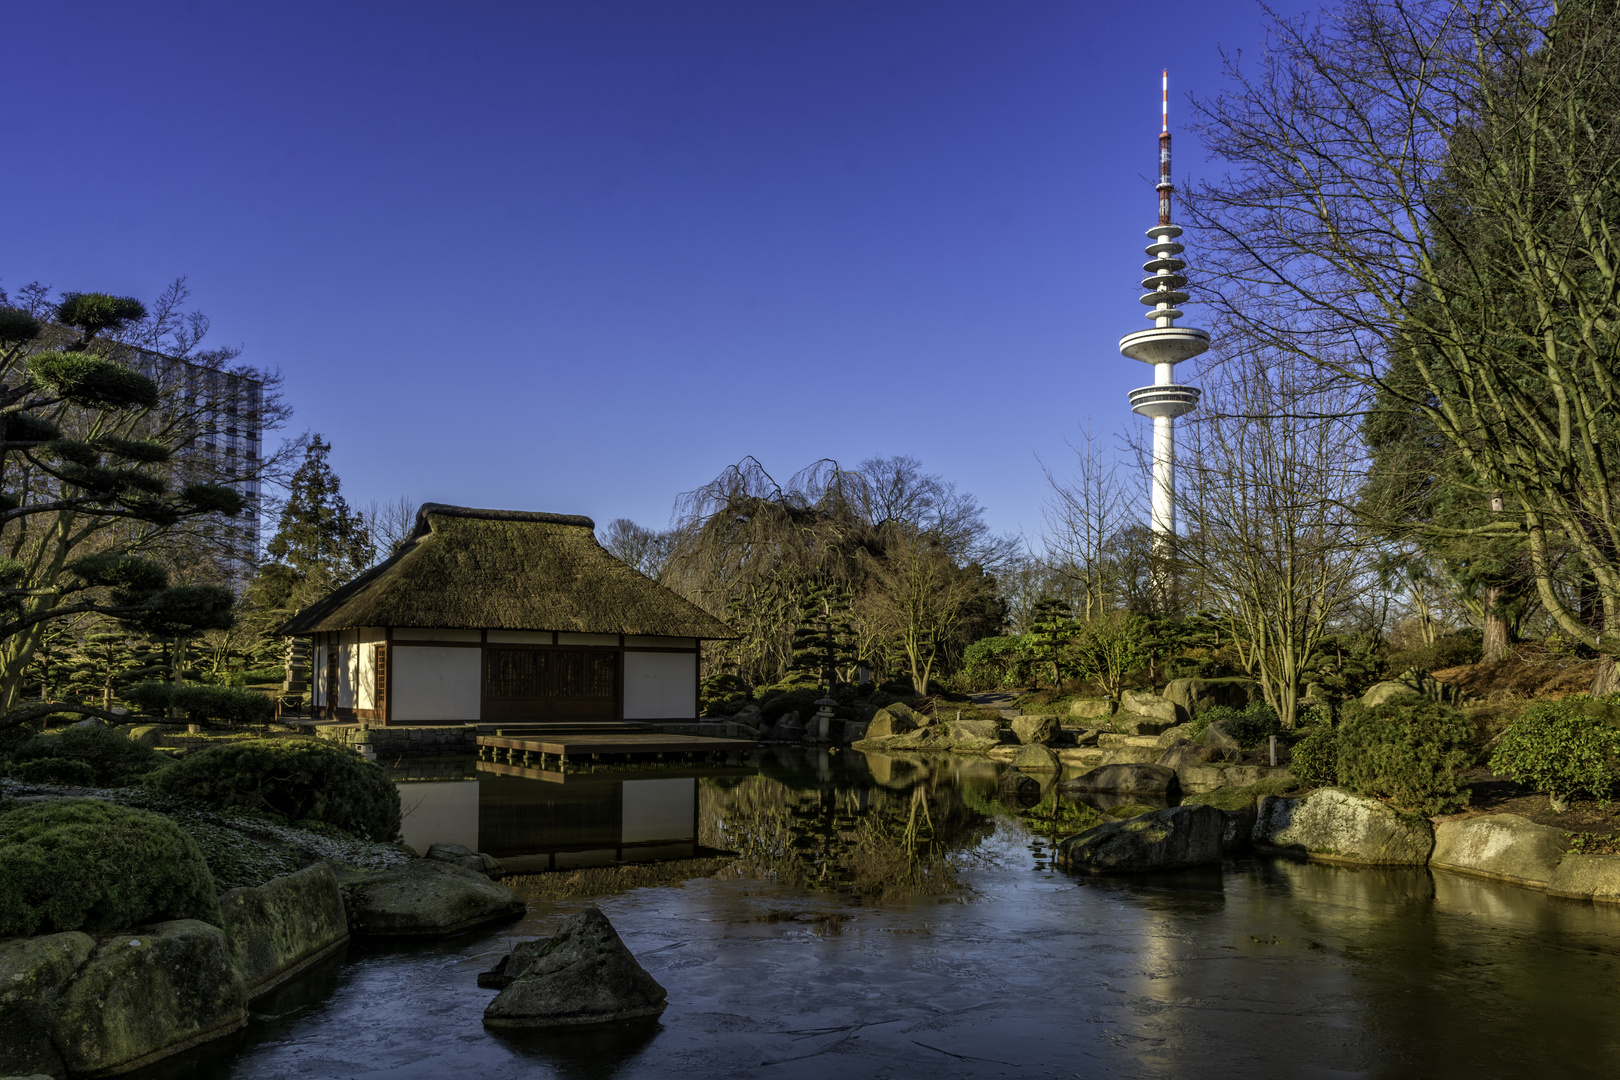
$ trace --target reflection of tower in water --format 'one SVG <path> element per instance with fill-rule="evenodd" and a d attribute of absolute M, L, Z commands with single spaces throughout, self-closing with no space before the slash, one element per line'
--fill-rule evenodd
<path fill-rule="evenodd" d="M 1175 325 L 1184 313 L 1177 307 L 1188 300 L 1182 244 L 1177 241 L 1183 230 L 1172 222 L 1171 137 L 1168 128 L 1167 71 L 1162 88 L 1162 121 L 1158 194 L 1158 224 L 1146 231 L 1152 242 L 1144 249 L 1150 260 L 1143 265 L 1143 288 L 1149 290 L 1139 299 L 1152 309 L 1146 313 L 1154 327 L 1123 336 L 1118 344 L 1122 355 L 1153 366 L 1155 383 L 1129 392 L 1133 412 L 1153 420 L 1154 433 L 1151 466 L 1151 524 L 1155 553 L 1161 553 L 1176 531 L 1174 497 L 1175 419 L 1196 409 L 1200 395 L 1199 388 L 1175 383 L 1174 365 L 1206 352 L 1211 340 L 1206 330 Z"/>

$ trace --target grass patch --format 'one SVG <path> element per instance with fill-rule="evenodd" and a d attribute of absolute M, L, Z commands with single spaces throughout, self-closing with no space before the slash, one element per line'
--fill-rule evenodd
<path fill-rule="evenodd" d="M 1240 811 L 1254 806 L 1261 797 L 1283 795 L 1300 789 L 1300 783 L 1292 778 L 1266 778 L 1251 785 L 1218 788 L 1212 791 L 1189 794 L 1182 799 L 1182 805 L 1197 804 L 1210 805 L 1227 812 Z"/>

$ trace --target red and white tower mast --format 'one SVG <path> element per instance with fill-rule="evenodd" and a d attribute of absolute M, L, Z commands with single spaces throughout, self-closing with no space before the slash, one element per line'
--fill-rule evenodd
<path fill-rule="evenodd" d="M 1146 232 L 1152 242 L 1144 249 L 1150 260 L 1143 265 L 1143 288 L 1149 290 L 1139 301 L 1152 309 L 1145 314 L 1154 327 L 1123 336 L 1118 345 L 1123 356 L 1154 366 L 1154 384 L 1129 392 L 1133 411 L 1153 420 L 1154 430 L 1151 487 L 1151 526 L 1156 548 L 1176 533 L 1174 486 L 1175 446 L 1174 419 L 1195 410 L 1201 393 L 1197 388 L 1175 383 L 1174 365 L 1205 352 L 1211 343 L 1207 330 L 1175 325 L 1184 314 L 1177 306 L 1186 302 L 1183 245 L 1177 241 L 1183 230 L 1172 222 L 1171 135 L 1168 129 L 1168 71 L 1163 77 L 1158 194 L 1158 224 Z"/>

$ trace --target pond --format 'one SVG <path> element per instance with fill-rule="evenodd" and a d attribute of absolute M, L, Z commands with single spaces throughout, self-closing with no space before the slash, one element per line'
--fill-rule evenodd
<path fill-rule="evenodd" d="M 592 900 L 547 897 L 560 874 L 529 878 L 530 912 L 521 923 L 434 943 L 358 945 L 255 1003 L 256 1021 L 244 1032 L 147 1070 L 147 1077 L 821 1077 L 829 1075 L 884 1077 L 1349 1077 L 1612 1076 L 1620 1063 L 1620 911 L 1441 872 L 1347 868 L 1249 856 L 1196 872 L 1113 879 L 1076 878 L 1050 869 L 1046 844 L 1013 809 L 1035 800 L 1035 826 L 1054 803 L 1010 796 L 1002 766 L 972 757 L 899 758 L 781 749 L 746 767 L 580 774 L 554 780 L 465 766 L 459 775 L 401 784 L 412 843 L 449 838 L 531 866 L 571 868 L 642 863 L 653 881 L 659 868 L 727 867 L 715 876 L 633 889 L 595 899 L 670 998 L 659 1022 L 545 1037 L 494 1035 L 479 1020 L 494 991 L 477 989 L 474 977 L 520 939 L 540 936 Z M 738 857 L 698 864 L 719 849 Z"/>

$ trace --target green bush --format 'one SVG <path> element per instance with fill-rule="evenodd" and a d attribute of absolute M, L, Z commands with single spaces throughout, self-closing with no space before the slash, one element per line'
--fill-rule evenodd
<path fill-rule="evenodd" d="M 123 695 L 145 715 L 164 716 L 177 709 L 186 721 L 199 724 L 214 720 L 232 724 L 248 725 L 269 723 L 274 717 L 274 703 L 272 698 L 262 693 L 237 687 L 191 684 L 174 685 L 162 682 L 143 682 L 132 687 Z"/>
<path fill-rule="evenodd" d="M 170 759 L 148 746 L 131 740 L 107 725 L 96 724 L 88 726 L 72 726 L 37 735 L 27 740 L 12 753 L 12 768 L 14 772 L 29 761 L 48 758 L 73 760 L 85 763 L 93 772 L 93 784 L 103 787 L 123 786 L 166 764 Z"/>
<path fill-rule="evenodd" d="M 746 681 L 733 673 L 716 673 L 705 678 L 700 685 L 699 692 L 701 715 L 730 715 L 740 711 L 752 701 L 752 689 Z"/>
<path fill-rule="evenodd" d="M 1574 794 L 1584 792 L 1606 800 L 1620 781 L 1620 731 L 1605 714 L 1612 703 L 1580 696 L 1558 701 L 1543 701 L 1531 705 L 1507 727 L 1490 761 L 1491 771 L 1547 793 L 1553 809 L 1560 812 Z"/>
<path fill-rule="evenodd" d="M 251 740 L 212 747 L 188 755 L 154 777 L 151 786 L 160 793 L 209 809 L 268 814 L 292 823 L 309 820 L 322 821 L 356 835 L 379 841 L 392 840 L 398 833 L 401 813 L 399 793 L 382 768 L 349 750 L 312 738 Z"/>
<path fill-rule="evenodd" d="M 1199 710 L 1190 725 L 1189 737 L 1195 740 L 1201 737 L 1211 724 L 1220 723 L 1223 730 L 1244 748 L 1251 748 L 1266 742 L 1270 735 L 1282 733 L 1282 729 L 1275 710 L 1269 705 L 1262 702 L 1256 702 L 1241 710 L 1228 706 L 1214 706 Z"/>
<path fill-rule="evenodd" d="M 1333 786 L 1339 782 L 1338 732 L 1325 724 L 1311 727 L 1302 739 L 1294 744 L 1289 768 L 1291 774 L 1303 784 L 1312 787 Z"/>
<path fill-rule="evenodd" d="M 220 923 L 213 878 L 196 843 L 179 827 L 161 816 L 92 799 L 68 799 L 29 804 L 0 814 L 0 937 L 83 930 L 92 933 L 121 929 L 153 920 L 191 918 Z"/>
<path fill-rule="evenodd" d="M 70 758 L 42 757 L 19 762 L 11 766 L 10 774 L 17 779 L 29 783 L 71 785 L 90 787 L 96 786 L 96 770 L 86 762 Z"/>
<path fill-rule="evenodd" d="M 1457 808 L 1468 801 L 1468 791 L 1459 783 L 1459 773 L 1469 765 L 1473 757 L 1466 747 L 1473 730 L 1467 718 L 1455 710 L 1435 702 L 1407 697 L 1369 708 L 1358 704 L 1347 705 L 1337 739 L 1339 783 L 1358 794 L 1389 797 L 1401 809 L 1433 814 Z"/>

